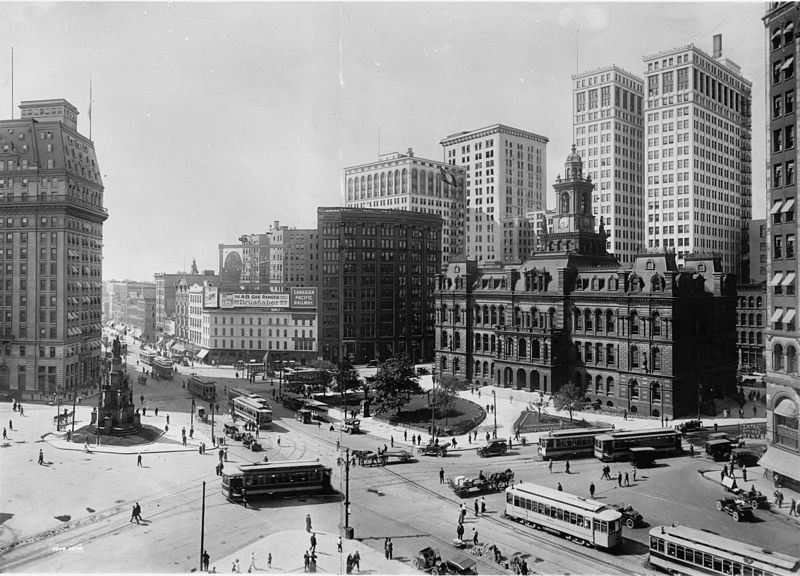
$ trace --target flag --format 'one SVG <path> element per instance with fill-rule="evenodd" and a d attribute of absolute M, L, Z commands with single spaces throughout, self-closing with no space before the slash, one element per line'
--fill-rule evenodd
<path fill-rule="evenodd" d="M 451 172 L 447 171 L 444 167 L 440 166 L 440 176 L 443 183 L 450 186 L 456 186 L 457 184 L 455 176 Z"/>

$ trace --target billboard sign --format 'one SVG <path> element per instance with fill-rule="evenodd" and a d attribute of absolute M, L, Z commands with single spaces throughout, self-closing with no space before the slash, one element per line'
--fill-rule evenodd
<path fill-rule="evenodd" d="M 293 287 L 291 290 L 291 308 L 301 308 L 316 309 L 317 305 L 317 287 Z"/>
<path fill-rule="evenodd" d="M 231 308 L 289 308 L 289 294 L 270 294 L 243 293 L 239 294 L 220 294 L 220 307 L 228 309 Z"/>
<path fill-rule="evenodd" d="M 215 286 L 206 286 L 204 289 L 204 295 L 203 308 L 218 308 L 218 288 Z"/>

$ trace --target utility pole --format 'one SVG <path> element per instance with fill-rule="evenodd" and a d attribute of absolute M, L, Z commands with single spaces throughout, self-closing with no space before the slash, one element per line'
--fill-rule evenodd
<path fill-rule="evenodd" d="M 204 542 L 204 532 L 205 510 L 205 503 L 206 481 L 203 481 L 202 486 L 202 498 L 201 521 L 201 527 L 200 550 L 200 571 L 203 572 L 203 564 Z"/>
<path fill-rule="evenodd" d="M 497 428 L 496 405 L 496 390 L 494 389 L 492 390 L 493 400 L 493 411 L 494 419 L 493 438 L 497 438 Z"/>

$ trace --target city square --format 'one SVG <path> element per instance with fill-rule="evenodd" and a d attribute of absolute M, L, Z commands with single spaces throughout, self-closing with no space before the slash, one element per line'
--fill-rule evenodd
<path fill-rule="evenodd" d="M 0 571 L 12 573 L 124 573 L 617 574 L 798 575 L 800 571 L 800 390 L 796 235 L 796 53 L 800 3 L 191 3 L 19 3 L 2 6 L 10 53 L 2 96 L 11 113 L 0 117 L 0 497 Z"/>

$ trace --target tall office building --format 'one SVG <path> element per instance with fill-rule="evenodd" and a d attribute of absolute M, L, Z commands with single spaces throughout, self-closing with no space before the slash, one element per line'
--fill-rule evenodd
<path fill-rule="evenodd" d="M 648 247 L 674 249 L 682 266 L 688 253 L 712 253 L 720 256 L 724 269 L 741 277 L 748 266 L 748 226 L 752 217 L 751 194 L 751 82 L 742 76 L 739 66 L 722 56 L 722 36 L 714 36 L 714 50 L 711 56 L 691 44 L 644 57 L 646 90 L 645 121 L 647 163 L 646 170 L 647 208 L 646 234 Z"/>
<path fill-rule="evenodd" d="M 438 215 L 443 219 L 442 240 L 442 258 L 444 265 L 453 257 L 462 257 L 464 249 L 465 186 L 466 172 L 463 168 L 450 166 L 445 163 L 416 157 L 410 147 L 405 154 L 395 153 L 381 155 L 377 162 L 345 168 L 346 206 L 352 208 L 376 208 L 402 210 Z"/>
<path fill-rule="evenodd" d="M 622 264 L 632 264 L 636 254 L 643 250 L 644 208 L 643 185 L 643 122 L 642 109 L 643 83 L 642 79 L 616 66 L 612 65 L 572 76 L 574 97 L 574 118 L 573 122 L 574 138 L 578 154 L 585 160 L 587 176 L 595 183 L 592 201 L 597 229 L 602 221 L 607 234 L 606 247 Z"/>
<path fill-rule="evenodd" d="M 78 110 L 65 99 L 21 102 L 21 118 L 0 121 L 0 202 L 3 206 L 0 221 L 0 256 L 3 268 L 0 301 L 0 396 L 29 399 L 82 389 L 100 380 L 102 301 L 102 231 L 109 212 L 103 207 L 104 190 L 92 140 L 77 132 Z"/>
<path fill-rule="evenodd" d="M 800 8 L 796 2 L 769 2 L 764 20 L 766 29 L 767 59 L 766 67 L 767 107 L 769 120 L 767 213 L 767 283 L 765 329 L 767 434 L 769 448 L 759 463 L 786 486 L 800 491 L 800 430 L 798 414 L 800 410 L 800 379 L 798 375 L 798 356 L 800 341 L 796 314 L 800 304 L 800 295 L 797 290 L 798 262 L 796 246 L 798 227 L 796 215 L 797 186 L 796 169 L 798 160 L 796 98 L 798 91 L 796 54 L 798 47 L 798 38 L 794 31 L 800 17 Z"/>
<path fill-rule="evenodd" d="M 502 261 L 504 254 L 504 233 L 503 220 L 516 217 L 524 218 L 529 211 L 544 209 L 546 188 L 546 146 L 549 140 L 544 136 L 499 124 L 475 130 L 456 133 L 441 140 L 446 164 L 466 168 L 466 257 L 481 262 Z"/>
<path fill-rule="evenodd" d="M 441 246 L 442 220 L 438 215 L 396 210 L 331 207 L 319 207 L 318 214 L 321 270 L 319 288 L 319 342 L 321 357 L 336 363 L 343 357 L 350 357 L 358 364 L 404 352 L 415 362 L 432 360 L 434 345 L 434 282 L 441 269 Z"/>

